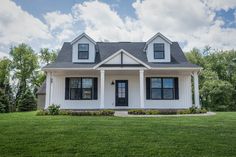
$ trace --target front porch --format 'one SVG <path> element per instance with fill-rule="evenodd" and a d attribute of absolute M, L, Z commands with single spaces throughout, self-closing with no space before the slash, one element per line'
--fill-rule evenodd
<path fill-rule="evenodd" d="M 173 69 L 165 70 L 149 70 L 140 68 L 107 68 L 102 68 L 90 70 L 55 70 L 47 73 L 47 91 L 50 91 L 46 95 L 46 102 L 45 109 L 51 104 L 55 104 L 60 105 L 62 109 L 130 109 L 136 109 L 140 108 L 149 109 L 179 109 L 188 108 L 193 105 L 192 100 L 191 77 L 194 79 L 194 88 L 195 106 L 199 107 L 198 75 L 196 71 L 190 69 L 180 70 Z M 65 77 L 96 77 L 98 81 L 97 88 L 97 99 L 91 100 L 65 100 Z M 178 78 L 178 85 L 179 87 L 178 92 L 179 96 L 178 99 L 163 100 L 153 99 L 147 99 L 146 84 L 145 80 L 149 77 L 174 77 Z M 127 89 L 122 87 L 124 85 L 116 85 L 120 81 L 127 81 Z M 127 101 L 127 105 L 119 105 L 117 102 L 121 97 L 120 102 L 123 102 L 122 98 L 125 98 L 125 101 Z"/>

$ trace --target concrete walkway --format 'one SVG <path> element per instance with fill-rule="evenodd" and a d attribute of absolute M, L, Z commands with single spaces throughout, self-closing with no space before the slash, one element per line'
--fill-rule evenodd
<path fill-rule="evenodd" d="M 128 111 L 115 111 L 115 112 L 114 116 L 121 117 L 188 117 L 192 116 L 190 117 L 201 116 L 212 116 L 216 114 L 217 113 L 212 112 L 208 112 L 203 114 L 184 114 L 168 115 L 134 115 L 128 114 Z"/>

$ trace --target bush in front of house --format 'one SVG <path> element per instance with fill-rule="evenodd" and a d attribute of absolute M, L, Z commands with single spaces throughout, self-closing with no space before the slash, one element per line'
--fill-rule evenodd
<path fill-rule="evenodd" d="M 70 112 L 69 114 L 73 116 L 113 116 L 115 112 L 112 110 L 101 110 L 97 111 L 70 111 Z"/>
<path fill-rule="evenodd" d="M 52 105 L 48 107 L 48 110 L 39 110 L 36 114 L 37 116 L 52 115 L 63 115 L 80 116 L 113 116 L 115 112 L 112 110 L 107 110 L 91 111 L 74 111 L 60 110 L 57 105 Z"/>
<path fill-rule="evenodd" d="M 156 115 L 160 114 L 160 111 L 158 110 L 145 110 L 138 109 L 134 110 L 130 110 L 129 109 L 128 114 L 139 115 Z"/>
<path fill-rule="evenodd" d="M 177 114 L 194 114 L 207 113 L 207 110 L 204 108 L 191 107 L 188 109 L 183 110 L 179 110 L 178 109 Z"/>
<path fill-rule="evenodd" d="M 49 112 L 46 110 L 38 110 L 36 114 L 38 116 L 42 116 L 49 115 Z"/>
<path fill-rule="evenodd" d="M 49 106 L 48 107 L 48 111 L 50 115 L 59 115 L 60 107 L 61 106 L 53 104 Z"/>

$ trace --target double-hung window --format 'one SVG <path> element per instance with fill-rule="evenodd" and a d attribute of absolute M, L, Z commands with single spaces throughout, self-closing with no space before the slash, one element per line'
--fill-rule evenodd
<path fill-rule="evenodd" d="M 154 43 L 153 47 L 154 46 L 153 50 L 154 48 L 154 59 L 164 59 L 165 55 L 164 47 L 164 43 Z"/>
<path fill-rule="evenodd" d="M 92 78 L 80 77 L 76 78 L 72 77 L 74 78 L 66 78 L 66 99 L 73 100 L 86 100 L 97 99 L 97 78 Z"/>
<path fill-rule="evenodd" d="M 146 86 L 150 88 L 147 89 L 148 93 L 148 98 L 153 99 L 165 100 L 178 99 L 178 78 L 167 78 L 151 77 L 153 78 L 148 78 L 148 79 L 147 83 L 150 84 Z"/>
<path fill-rule="evenodd" d="M 78 44 L 78 59 L 88 59 L 89 57 L 89 44 Z"/>

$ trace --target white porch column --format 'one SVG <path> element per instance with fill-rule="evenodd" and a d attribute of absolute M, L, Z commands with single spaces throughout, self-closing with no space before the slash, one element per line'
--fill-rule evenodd
<path fill-rule="evenodd" d="M 101 100 L 100 104 L 100 108 L 104 108 L 104 97 L 105 83 L 104 84 L 105 80 L 105 71 L 104 70 L 100 70 L 100 102 Z"/>
<path fill-rule="evenodd" d="M 143 108 L 144 108 L 144 70 L 139 70 L 140 85 L 140 107 Z"/>
<path fill-rule="evenodd" d="M 48 108 L 49 105 L 51 105 L 51 101 L 52 91 L 51 87 L 52 79 L 52 72 L 47 72 L 46 81 L 46 94 L 45 105 L 45 109 Z"/>
<path fill-rule="evenodd" d="M 198 73 L 196 72 L 195 71 L 193 75 L 194 79 L 194 103 L 195 107 L 200 107 L 199 94 L 199 86 L 198 77 Z"/>

